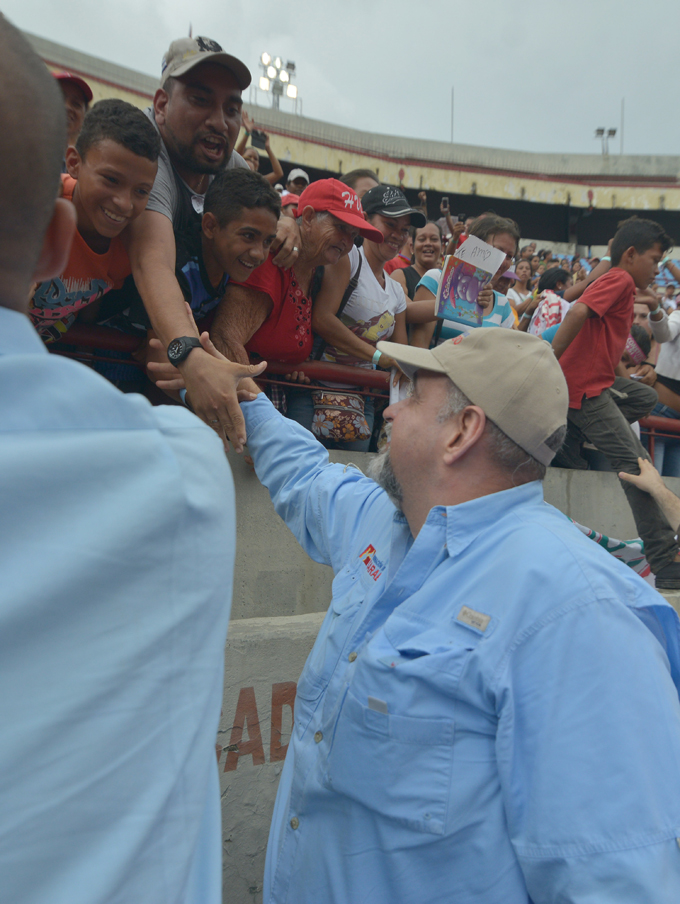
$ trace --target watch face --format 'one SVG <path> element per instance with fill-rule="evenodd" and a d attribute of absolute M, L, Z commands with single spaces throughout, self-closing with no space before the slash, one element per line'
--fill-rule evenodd
<path fill-rule="evenodd" d="M 180 339 L 175 339 L 168 345 L 167 352 L 168 359 L 172 362 L 179 359 L 182 354 L 183 347 L 182 343 Z"/>

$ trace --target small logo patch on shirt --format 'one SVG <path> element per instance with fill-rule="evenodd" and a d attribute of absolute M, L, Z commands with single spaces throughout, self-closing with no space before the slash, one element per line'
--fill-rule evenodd
<path fill-rule="evenodd" d="M 456 619 L 465 624 L 482 632 L 486 631 L 490 621 L 491 617 L 463 605 Z"/>
<path fill-rule="evenodd" d="M 377 556 L 375 547 L 370 543 L 359 557 L 363 562 L 370 577 L 376 582 L 382 575 L 385 565 Z"/>

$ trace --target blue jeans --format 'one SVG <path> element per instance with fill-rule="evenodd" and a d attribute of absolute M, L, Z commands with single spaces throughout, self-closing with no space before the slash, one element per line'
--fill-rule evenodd
<path fill-rule="evenodd" d="M 287 389 L 287 417 L 294 420 L 311 432 L 314 409 L 310 390 L 291 389 Z M 319 440 L 327 449 L 367 452 L 370 442 L 370 436 L 368 439 L 345 443 L 329 440 Z M 364 414 L 372 433 L 374 422 L 374 398 L 365 396 Z"/>
<path fill-rule="evenodd" d="M 676 438 L 656 438 L 654 445 L 654 465 L 662 476 L 675 477 L 680 477 L 680 436 Z M 654 416 L 663 417 L 680 420 L 680 413 L 665 405 L 658 403 L 650 413 Z"/>

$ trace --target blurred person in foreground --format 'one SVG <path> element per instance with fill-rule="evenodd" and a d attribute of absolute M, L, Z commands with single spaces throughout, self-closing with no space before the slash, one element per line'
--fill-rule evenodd
<path fill-rule="evenodd" d="M 474 330 L 431 351 L 390 343 L 378 345 L 415 378 L 413 394 L 384 411 L 391 428 L 389 451 L 375 459 L 369 480 L 356 468 L 329 463 L 327 451 L 302 427 L 281 417 L 251 382 L 243 407 L 255 469 L 280 514 L 307 553 L 335 571 L 331 606 L 297 685 L 295 723 L 278 790 L 268 845 L 263 894 L 265 904 L 348 904 L 440 904 L 445 901 L 513 904 L 596 901 L 600 904 L 672 904 L 680 899 L 680 781 L 676 775 L 680 758 L 680 624 L 674 610 L 648 584 L 593 542 L 543 499 L 542 479 L 567 426 L 568 386 L 548 344 L 536 337 L 499 328 Z"/>
<path fill-rule="evenodd" d="M 66 128 L 56 82 L 19 32 L 0 16 L 0 164 L 4 177 L 0 182 L 0 379 L 1 467 L 0 704 L 0 899 L 13 904 L 217 904 L 221 899 L 220 796 L 214 746 L 223 690 L 223 652 L 229 616 L 235 541 L 233 485 L 221 442 L 210 429 L 181 406 L 153 408 L 142 396 L 124 395 L 88 367 L 48 352 L 27 318 L 29 286 L 63 273 L 76 223 L 74 205 L 57 195 Z M 36 128 L 24 129 L 27 109 Z"/>

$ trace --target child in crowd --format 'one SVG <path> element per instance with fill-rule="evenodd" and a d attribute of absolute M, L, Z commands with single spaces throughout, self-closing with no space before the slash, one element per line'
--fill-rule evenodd
<path fill-rule="evenodd" d="M 98 300 L 113 288 L 119 288 L 131 270 L 122 235 L 129 223 L 143 212 L 155 179 L 161 141 L 156 130 L 141 110 L 121 100 L 110 99 L 98 102 L 87 115 L 75 146 L 67 148 L 66 157 L 67 174 L 62 175 L 63 196 L 73 202 L 77 213 L 77 229 L 66 269 L 59 277 L 39 284 L 35 287 L 29 312 L 34 325 L 45 342 L 60 339 L 74 321 L 80 310 Z"/>
<path fill-rule="evenodd" d="M 275 236 L 281 209 L 280 196 L 260 174 L 243 168 L 235 168 L 221 172 L 212 182 L 205 196 L 203 217 L 200 224 L 176 235 L 176 277 L 197 324 L 201 322 L 221 301 L 229 278 L 244 283 L 256 268 L 266 259 Z M 131 278 L 121 291 L 110 293 L 101 306 L 99 320 L 128 332 L 146 333 L 152 326 Z"/>
<path fill-rule="evenodd" d="M 616 472 L 639 473 L 638 458 L 648 456 L 629 425 L 650 412 L 656 401 L 656 393 L 649 387 L 626 378 L 621 361 L 630 332 L 636 288 L 645 289 L 652 282 L 664 253 L 672 244 L 662 227 L 655 222 L 634 217 L 621 224 L 611 244 L 611 269 L 590 285 L 567 313 L 551 343 L 565 374 L 569 393 L 568 433 L 564 447 L 555 459 L 556 466 L 588 468 L 580 453 L 580 444 L 587 439 L 603 453 Z M 622 481 L 658 589 L 680 589 L 680 559 L 674 534 L 654 500 L 631 483 Z"/>

